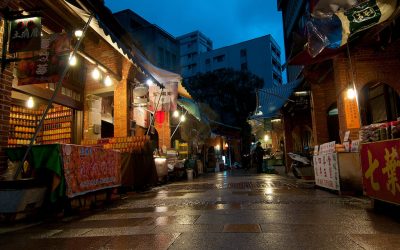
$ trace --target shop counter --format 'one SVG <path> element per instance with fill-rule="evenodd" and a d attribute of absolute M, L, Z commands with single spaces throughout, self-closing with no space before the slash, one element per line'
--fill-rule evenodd
<path fill-rule="evenodd" d="M 120 186 L 121 180 L 121 154 L 117 151 L 104 149 L 99 147 L 92 147 L 68 144 L 51 144 L 47 145 L 34 145 L 29 154 L 28 160 L 35 171 L 39 171 L 44 168 L 53 173 L 53 178 L 51 188 L 50 200 L 54 202 L 64 197 L 73 198 L 80 195 L 99 190 Z M 21 161 L 26 151 L 26 147 L 18 148 L 7 148 L 6 153 L 11 161 Z"/>
<path fill-rule="evenodd" d="M 394 139 L 392 140 L 380 141 L 361 144 L 361 153 L 362 173 L 363 187 L 366 195 L 374 199 L 396 204 L 400 204 L 400 139 Z"/>
<path fill-rule="evenodd" d="M 333 190 L 343 192 L 362 193 L 362 184 L 361 169 L 359 157 L 359 152 L 332 152 L 334 153 L 329 153 L 317 155 L 313 157 L 314 172 L 315 176 L 315 181 L 316 185 Z"/>

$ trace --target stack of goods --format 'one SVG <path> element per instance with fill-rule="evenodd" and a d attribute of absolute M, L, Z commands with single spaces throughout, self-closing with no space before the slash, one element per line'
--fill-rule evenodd
<path fill-rule="evenodd" d="M 71 143 L 71 139 L 72 129 L 71 127 L 72 123 L 72 110 L 69 108 L 61 106 L 50 109 L 45 118 L 42 132 L 40 135 L 40 137 L 42 144 L 63 143 L 67 143 L 65 144 Z"/>
<path fill-rule="evenodd" d="M 102 146 L 106 149 L 113 149 L 118 150 L 122 152 L 134 152 L 139 151 L 146 145 L 144 144 L 150 140 L 149 136 L 136 136 L 132 137 L 122 137 L 110 138 L 108 143 L 107 143 Z"/>
<path fill-rule="evenodd" d="M 10 128 L 8 139 L 8 147 L 15 147 L 21 145 L 25 145 L 30 143 L 30 140 L 33 136 L 35 132 L 35 128 L 37 124 L 37 119 L 38 111 L 16 106 L 11 106 L 10 111 L 10 118 L 9 122 Z"/>
<path fill-rule="evenodd" d="M 393 122 L 381 123 L 373 124 L 366 126 L 362 127 L 360 130 L 360 138 L 362 143 L 372 142 L 391 139 L 395 139 L 400 138 L 400 121 L 391 121 Z"/>
<path fill-rule="evenodd" d="M 50 109 L 46 117 L 34 143 L 42 144 L 61 143 L 71 143 L 73 113 L 72 109 L 62 106 L 58 106 Z M 39 121 L 44 111 L 44 107 L 34 110 L 18 106 L 11 106 L 10 111 L 10 119 L 9 121 L 10 127 L 8 139 L 8 146 L 13 147 L 30 144 L 31 137 L 32 138 L 39 123 Z"/>
<path fill-rule="evenodd" d="M 345 146 L 342 144 L 335 144 L 335 151 L 338 152 L 346 152 Z"/>
<path fill-rule="evenodd" d="M 133 137 L 116 137 L 112 138 L 90 139 L 86 139 L 82 141 L 82 145 L 98 146 L 102 146 L 105 149 L 111 149 L 118 150 L 122 152 L 135 152 L 140 151 L 144 147 L 146 142 L 150 140 L 149 136 L 135 136 Z"/>

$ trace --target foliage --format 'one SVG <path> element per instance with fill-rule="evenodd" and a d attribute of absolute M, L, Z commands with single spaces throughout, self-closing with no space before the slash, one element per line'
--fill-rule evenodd
<path fill-rule="evenodd" d="M 206 103 L 219 115 L 220 121 L 226 124 L 234 126 L 241 127 L 245 124 L 250 113 L 254 111 L 256 107 L 256 89 L 263 87 L 263 80 L 247 71 L 236 71 L 232 69 L 222 69 L 216 71 L 199 74 L 184 83 L 186 87 L 197 102 Z"/>

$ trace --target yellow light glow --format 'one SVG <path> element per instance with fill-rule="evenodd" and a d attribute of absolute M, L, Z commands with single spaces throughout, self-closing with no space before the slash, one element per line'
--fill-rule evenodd
<path fill-rule="evenodd" d="M 180 114 L 178 110 L 175 110 L 173 113 L 173 117 L 177 118 L 177 116 L 178 118 Z"/>
<path fill-rule="evenodd" d="M 186 118 L 183 114 L 180 118 L 181 123 L 182 122 L 186 121 Z"/>
<path fill-rule="evenodd" d="M 353 88 L 348 88 L 347 91 L 347 98 L 351 100 L 355 98 L 356 94 Z"/>
<path fill-rule="evenodd" d="M 73 57 L 70 57 L 69 61 L 69 65 L 74 66 L 77 64 L 77 58 L 75 56 L 71 56 Z"/>
<path fill-rule="evenodd" d="M 93 79 L 98 80 L 100 77 L 100 72 L 97 67 L 93 69 L 92 74 Z"/>
<path fill-rule="evenodd" d="M 152 80 L 150 79 L 149 78 L 146 82 L 147 85 L 150 86 L 154 84 Z"/>
<path fill-rule="evenodd" d="M 106 76 L 105 80 L 104 81 L 105 86 L 111 86 L 112 84 L 112 78 L 111 80 L 110 76 Z"/>
<path fill-rule="evenodd" d="M 219 144 L 217 145 L 216 146 L 216 150 L 218 150 L 218 152 L 221 148 Z"/>
<path fill-rule="evenodd" d="M 74 34 L 76 38 L 77 36 L 78 39 L 82 37 L 83 33 L 83 31 L 81 30 L 75 30 Z"/>
<path fill-rule="evenodd" d="M 264 141 L 268 141 L 269 139 L 269 135 L 265 135 L 264 137 Z"/>
<path fill-rule="evenodd" d="M 268 195 L 273 194 L 273 189 L 271 188 L 266 188 L 265 190 L 265 194 Z"/>
<path fill-rule="evenodd" d="M 26 106 L 31 109 L 32 108 L 34 107 L 34 101 L 32 97 L 29 97 L 26 103 Z"/>
<path fill-rule="evenodd" d="M 228 148 L 228 143 L 225 143 L 224 147 L 227 148 Z"/>

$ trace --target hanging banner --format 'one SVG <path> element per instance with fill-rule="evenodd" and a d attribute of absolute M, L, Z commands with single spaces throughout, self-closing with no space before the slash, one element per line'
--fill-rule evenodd
<path fill-rule="evenodd" d="M 13 53 L 25 51 L 33 51 L 41 49 L 41 17 L 31 17 L 27 18 L 23 18 L 10 21 L 10 32 L 9 49 L 9 53 Z"/>
<path fill-rule="evenodd" d="M 363 187 L 367 195 L 373 198 L 397 204 L 400 204 L 400 140 L 391 140 L 387 141 L 384 141 L 362 144 L 361 149 L 361 161 L 362 169 Z"/>
<path fill-rule="evenodd" d="M 135 124 L 144 128 L 148 127 L 149 125 L 149 113 L 145 108 L 141 107 L 135 107 L 133 111 L 134 121 L 137 123 Z"/>
<path fill-rule="evenodd" d="M 347 129 L 353 129 L 360 128 L 360 120 L 358 108 L 356 99 L 350 100 L 344 97 L 344 107 L 345 111 L 346 123 Z"/>
<path fill-rule="evenodd" d="M 63 167 L 65 179 L 67 184 L 66 195 L 70 198 L 87 193 L 108 188 L 120 186 L 121 182 L 121 155 L 119 152 L 112 150 L 106 150 L 102 148 L 94 147 L 89 147 L 74 145 L 62 144 L 61 147 L 62 151 Z"/>
<path fill-rule="evenodd" d="M 388 19 L 392 15 L 396 8 L 397 4 L 397 0 L 368 0 L 370 1 L 365 1 L 347 10 L 341 10 L 335 13 L 341 21 L 342 25 L 342 39 L 341 46 L 347 43 L 349 37 L 363 30 L 367 29 Z"/>
<path fill-rule="evenodd" d="M 150 86 L 149 89 L 149 100 L 150 98 L 149 106 L 149 110 L 153 111 L 165 111 L 167 112 L 176 110 L 177 106 L 178 88 L 178 83 L 176 82 L 169 82 L 166 84 L 164 84 L 165 88 L 163 89 L 155 85 Z M 158 102 L 158 107 L 157 105 Z M 157 106 L 157 110 L 156 109 Z"/>
<path fill-rule="evenodd" d="M 58 81 L 62 72 L 67 64 L 70 53 L 70 38 L 65 32 L 60 34 L 53 34 L 41 38 L 41 49 L 37 52 L 23 52 L 18 56 L 23 59 L 18 63 L 17 70 L 18 85 L 23 85 L 43 83 L 54 83 Z"/>

